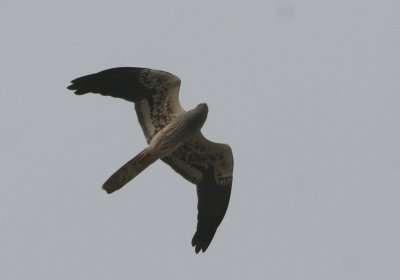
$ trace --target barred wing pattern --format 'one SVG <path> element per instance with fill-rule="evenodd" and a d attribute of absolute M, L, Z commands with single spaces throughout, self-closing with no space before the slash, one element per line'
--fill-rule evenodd
<path fill-rule="evenodd" d="M 192 240 L 192 244 L 195 248 L 197 254 L 201 249 L 203 252 L 207 249 L 224 217 L 228 207 L 231 191 L 233 167 L 233 157 L 231 149 L 228 145 L 224 144 L 215 143 L 208 140 L 200 133 L 194 137 L 179 148 L 171 155 L 162 159 L 166 163 L 185 178 L 197 186 L 198 202 L 198 222 L 196 232 Z"/>
<path fill-rule="evenodd" d="M 179 90 L 181 82 L 177 76 L 167 72 L 145 68 L 127 67 L 120 67 L 106 70 L 94 74 L 83 76 L 72 81 L 68 89 L 75 90 L 76 95 L 82 95 L 91 92 L 123 99 L 135 103 L 135 107 L 139 122 L 145 135 L 148 143 L 154 135 L 168 123 L 174 119 L 177 114 L 184 111 L 179 102 Z"/>

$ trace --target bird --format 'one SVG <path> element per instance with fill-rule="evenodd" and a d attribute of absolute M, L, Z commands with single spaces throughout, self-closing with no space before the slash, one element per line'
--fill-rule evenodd
<path fill-rule="evenodd" d="M 229 145 L 210 141 L 200 132 L 208 116 L 208 107 L 206 103 L 202 103 L 193 109 L 185 111 L 179 101 L 180 78 L 169 72 L 147 68 L 135 67 L 117 67 L 73 79 L 67 89 L 73 90 L 76 95 L 82 95 L 92 93 L 123 99 L 134 103 L 137 118 L 145 136 L 148 146 L 120 168 L 103 184 L 102 188 L 109 194 L 121 188 L 154 162 L 160 159 L 187 180 L 196 186 L 198 201 L 197 227 L 191 242 L 196 254 L 206 251 L 214 237 L 216 232 L 226 213 L 231 195 L 234 162 L 232 150 Z"/>

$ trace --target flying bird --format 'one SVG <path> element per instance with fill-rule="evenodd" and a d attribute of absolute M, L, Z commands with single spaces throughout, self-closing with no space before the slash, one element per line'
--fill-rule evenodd
<path fill-rule="evenodd" d="M 68 89 L 72 90 L 79 96 L 90 92 L 123 99 L 134 103 L 137 116 L 141 127 L 147 140 L 148 146 L 114 173 L 104 184 L 102 188 L 109 194 L 121 188 L 159 158 L 190 182 L 196 185 L 198 201 L 197 229 L 191 241 L 196 253 L 200 251 L 205 252 L 210 244 L 227 210 L 231 192 L 233 168 L 233 157 L 231 148 L 226 144 L 217 143 L 210 141 L 202 135 L 201 129 L 207 119 L 208 107 L 204 102 L 188 112 L 184 110 L 179 101 L 179 91 L 181 82 L 178 77 L 168 72 L 146 68 L 126 67 L 119 67 L 106 70 L 78 78 L 72 81 Z"/>

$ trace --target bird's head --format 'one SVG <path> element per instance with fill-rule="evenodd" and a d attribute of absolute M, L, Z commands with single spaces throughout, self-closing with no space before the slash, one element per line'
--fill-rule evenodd
<path fill-rule="evenodd" d="M 208 112 L 208 107 L 206 103 L 202 103 L 198 105 L 197 104 L 196 110 L 201 111 L 199 112 L 203 112 L 207 114 Z"/>
<path fill-rule="evenodd" d="M 193 128 L 200 129 L 206 121 L 208 113 L 208 107 L 206 103 L 202 103 L 198 105 L 193 109 L 187 112 L 187 116 L 191 119 L 190 123 Z"/>

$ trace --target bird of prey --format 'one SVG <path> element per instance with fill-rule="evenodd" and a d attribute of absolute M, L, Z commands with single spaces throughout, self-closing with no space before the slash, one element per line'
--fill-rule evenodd
<path fill-rule="evenodd" d="M 121 188 L 159 158 L 170 166 L 178 173 L 197 187 L 198 203 L 197 229 L 192 239 L 192 244 L 197 254 L 200 250 L 205 252 L 210 244 L 227 210 L 231 192 L 233 168 L 233 159 L 232 150 L 228 145 L 212 142 L 205 138 L 200 131 L 207 118 L 208 106 L 204 103 L 191 110 L 186 111 L 181 107 L 178 96 L 181 82 L 178 77 L 168 72 L 146 68 L 126 67 L 119 67 L 106 70 L 78 78 L 72 81 L 68 89 L 72 90 L 79 96 L 90 92 L 120 98 L 134 103 L 138 119 L 147 141 L 148 146 L 114 173 L 104 184 L 103 188 L 107 193 L 111 193 Z"/>

